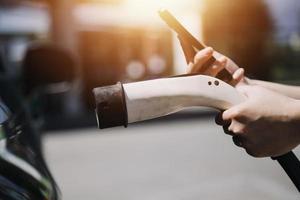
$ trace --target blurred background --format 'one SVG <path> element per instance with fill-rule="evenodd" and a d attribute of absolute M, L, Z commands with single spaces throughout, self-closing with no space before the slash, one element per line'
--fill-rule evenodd
<path fill-rule="evenodd" d="M 44 145 L 45 156 L 55 177 L 61 188 L 65 199 L 200 199 L 296 199 L 297 193 L 293 186 L 277 164 L 267 159 L 252 159 L 232 146 L 230 139 L 222 135 L 222 131 L 213 124 L 214 111 L 203 109 L 192 109 L 164 118 L 131 126 L 127 129 L 118 128 L 104 131 L 96 130 L 96 120 L 94 114 L 94 101 L 91 90 L 96 87 L 113 84 L 118 81 L 129 82 L 165 77 L 185 72 L 186 64 L 183 54 L 176 36 L 160 19 L 156 11 L 163 7 L 169 9 L 194 35 L 215 49 L 231 58 L 240 66 L 245 68 L 248 76 L 253 78 L 292 84 L 298 84 L 300 77 L 300 2 L 296 0 L 175 0 L 0 0 L 0 73 L 13 83 L 21 93 L 32 114 L 32 120 L 45 132 Z"/>

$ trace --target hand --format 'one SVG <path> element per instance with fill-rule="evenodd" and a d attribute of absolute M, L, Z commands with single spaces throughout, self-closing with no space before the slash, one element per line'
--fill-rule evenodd
<path fill-rule="evenodd" d="M 232 60 L 213 50 L 210 46 L 198 52 L 194 58 L 194 62 L 190 63 L 188 69 L 188 73 L 198 73 L 215 77 L 219 72 L 225 68 L 232 76 L 234 82 L 239 84 L 247 84 L 247 79 L 244 75 L 244 70 L 243 68 L 239 68 Z M 213 55 L 216 59 L 215 63 L 205 71 L 202 70 L 203 66 Z"/>
<path fill-rule="evenodd" d="M 216 121 L 219 125 L 223 125 L 225 133 L 233 136 L 234 143 L 238 146 L 245 148 L 248 154 L 257 157 L 277 156 L 285 154 L 299 145 L 300 141 L 300 119 L 298 113 L 300 109 L 298 101 L 259 86 L 247 86 L 243 85 L 236 88 L 247 97 L 246 101 L 225 111 L 222 115 L 217 116 Z"/>

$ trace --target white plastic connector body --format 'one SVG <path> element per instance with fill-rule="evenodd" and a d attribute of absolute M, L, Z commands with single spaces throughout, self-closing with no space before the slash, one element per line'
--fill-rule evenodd
<path fill-rule="evenodd" d="M 190 76 L 169 78 L 158 79 L 146 81 L 125 84 L 123 85 L 128 117 L 128 123 L 130 123 L 152 119 L 167 115 L 181 110 L 188 107 L 203 106 L 215 108 L 221 110 L 227 109 L 234 105 L 244 101 L 245 97 L 238 92 L 235 88 L 220 80 L 212 77 L 201 75 Z"/>

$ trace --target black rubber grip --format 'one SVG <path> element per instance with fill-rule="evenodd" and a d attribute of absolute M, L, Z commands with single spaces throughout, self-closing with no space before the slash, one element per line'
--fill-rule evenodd
<path fill-rule="evenodd" d="M 119 126 L 123 126 L 127 127 L 128 123 L 128 119 L 127 110 L 124 92 L 123 87 L 121 83 L 117 83 L 117 84 L 109 86 L 102 87 L 96 88 L 93 91 L 95 97 L 96 103 L 96 113 L 98 125 L 100 129 L 108 128 L 113 127 Z"/>

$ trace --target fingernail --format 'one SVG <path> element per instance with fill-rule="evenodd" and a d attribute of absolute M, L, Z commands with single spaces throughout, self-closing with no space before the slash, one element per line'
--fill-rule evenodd
<path fill-rule="evenodd" d="M 239 75 L 239 73 L 237 72 L 235 72 L 232 77 L 234 78 L 232 79 L 238 79 Z"/>
<path fill-rule="evenodd" d="M 212 54 L 214 50 L 213 49 L 212 47 L 206 47 L 204 50 L 207 55 L 208 55 Z"/>
<path fill-rule="evenodd" d="M 225 110 L 222 114 L 222 119 L 224 120 L 228 120 L 227 117 L 227 112 Z"/>
<path fill-rule="evenodd" d="M 232 77 L 234 78 L 232 79 L 236 79 L 240 78 L 240 77 L 244 72 L 245 71 L 241 68 L 239 69 L 234 73 Z"/>

